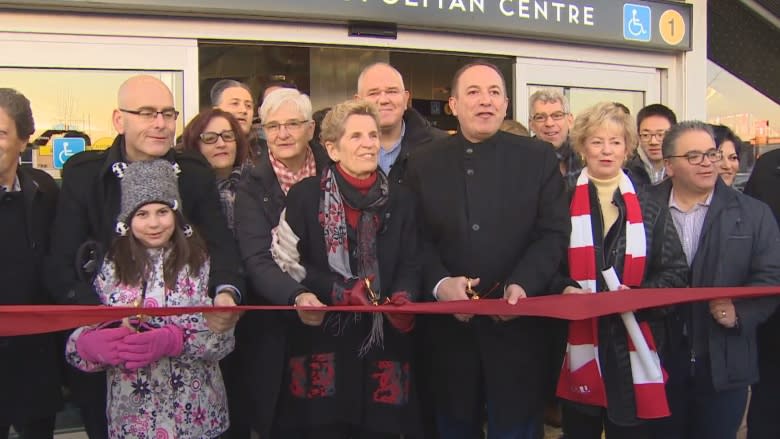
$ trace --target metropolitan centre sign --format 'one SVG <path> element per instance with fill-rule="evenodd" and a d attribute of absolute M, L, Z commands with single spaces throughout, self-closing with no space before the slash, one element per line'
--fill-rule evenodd
<path fill-rule="evenodd" d="M 517 36 L 541 40 L 549 40 L 653 50 L 682 51 L 691 49 L 691 25 L 692 5 L 678 1 L 564 0 L 257 0 L 29 0 L 22 2 L 5 2 L 0 0 L 0 7 L 21 7 L 100 11 L 127 13 L 172 13 L 189 16 L 242 18 L 251 19 L 264 17 L 286 20 L 301 20 L 344 23 L 352 21 L 364 21 L 393 24 L 399 27 L 449 32 L 491 35 Z"/>

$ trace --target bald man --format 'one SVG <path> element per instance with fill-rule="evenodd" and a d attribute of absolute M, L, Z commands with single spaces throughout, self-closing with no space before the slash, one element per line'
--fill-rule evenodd
<path fill-rule="evenodd" d="M 403 182 L 407 160 L 415 150 L 436 140 L 447 137 L 446 133 L 434 127 L 415 110 L 408 107 L 410 95 L 405 88 L 403 78 L 400 72 L 389 64 L 379 62 L 370 65 L 363 69 L 358 79 L 356 98 L 366 99 L 376 104 L 380 114 L 380 142 L 381 146 L 379 162 L 379 166 L 388 176 L 391 184 L 399 184 Z"/>
<path fill-rule="evenodd" d="M 52 242 L 47 264 L 46 282 L 54 297 L 62 304 L 99 305 L 100 301 L 92 286 L 93 276 L 116 234 L 115 225 L 120 203 L 120 180 L 127 163 L 162 158 L 181 169 L 178 178 L 184 216 L 199 231 L 206 241 L 211 261 L 209 289 L 216 305 L 231 306 L 240 303 L 244 283 L 240 269 L 241 264 L 236 245 L 223 217 L 213 172 L 204 160 L 196 156 L 175 152 L 172 148 L 178 115 L 170 89 L 157 78 L 145 74 L 129 78 L 119 89 L 117 107 L 112 114 L 112 123 L 118 134 L 110 148 L 104 151 L 87 151 L 71 157 L 66 163 L 62 172 L 62 188 L 52 235 Z M 107 437 L 105 414 L 105 377 L 103 373 L 85 374 L 71 368 L 71 386 L 90 439 Z M 206 316 L 210 329 L 220 332 L 235 327 L 237 313 L 212 313 Z"/>

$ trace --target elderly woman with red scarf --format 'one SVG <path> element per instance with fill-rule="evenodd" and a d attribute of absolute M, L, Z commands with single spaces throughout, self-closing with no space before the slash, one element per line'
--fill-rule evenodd
<path fill-rule="evenodd" d="M 656 203 L 642 191 L 638 192 L 622 168 L 638 143 L 635 124 L 631 117 L 613 103 L 600 103 L 586 110 L 577 117 L 571 134 L 573 147 L 585 163 L 573 191 L 570 209 L 572 224 L 568 262 L 557 288 L 565 294 L 586 294 L 614 290 L 640 289 L 634 294 L 641 294 L 641 288 L 685 287 L 687 278 L 687 266 L 680 242 L 667 208 Z M 644 420 L 669 416 L 664 387 L 665 378 L 654 341 L 661 338 L 660 325 L 654 325 L 662 311 L 656 310 L 603 317 L 570 323 L 566 357 L 561 372 L 557 393 L 563 400 L 563 424 L 567 439 L 600 439 L 604 430 L 608 439 L 636 439 L 649 437 L 649 430 Z"/>
<path fill-rule="evenodd" d="M 378 110 L 366 101 L 347 101 L 334 107 L 323 120 L 321 139 L 333 162 L 320 177 L 307 179 L 292 188 L 287 199 L 287 221 L 299 239 L 300 261 L 307 275 L 301 282 L 308 290 L 295 297 L 295 306 L 322 307 L 322 311 L 299 310 L 300 322 L 289 330 L 285 374 L 279 404 L 278 430 L 282 438 L 393 438 L 416 433 L 419 427 L 411 352 L 411 331 L 414 321 L 412 316 L 386 313 L 365 314 L 327 311 L 327 305 L 402 304 L 415 299 L 419 291 L 420 274 L 417 253 L 417 233 L 413 197 L 402 187 L 390 188 L 387 177 L 378 167 L 379 145 Z"/>

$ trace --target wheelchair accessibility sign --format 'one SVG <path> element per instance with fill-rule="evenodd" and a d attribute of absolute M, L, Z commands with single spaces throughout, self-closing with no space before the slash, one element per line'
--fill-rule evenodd
<path fill-rule="evenodd" d="M 647 6 L 625 3 L 623 9 L 623 35 L 624 39 L 629 40 L 647 42 L 651 41 L 652 31 L 651 33 L 652 13 L 651 8 Z"/>
<path fill-rule="evenodd" d="M 84 151 L 86 146 L 84 138 L 72 137 L 70 138 L 66 137 L 61 138 L 57 138 L 53 140 L 53 166 L 57 169 L 62 169 L 65 161 L 69 158 L 77 153 Z"/>

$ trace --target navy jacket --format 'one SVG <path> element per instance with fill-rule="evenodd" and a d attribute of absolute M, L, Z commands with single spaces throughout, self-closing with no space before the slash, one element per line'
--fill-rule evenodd
<path fill-rule="evenodd" d="M 718 178 L 710 207 L 704 221 L 697 252 L 692 261 L 689 283 L 691 287 L 729 287 L 767 285 L 780 285 L 780 232 L 771 211 L 767 205 L 729 187 Z M 714 387 L 717 391 L 744 387 L 756 382 L 759 378 L 757 359 L 756 328 L 771 315 L 778 302 L 776 296 L 757 299 L 735 299 L 735 307 L 739 322 L 738 328 L 726 328 L 716 322 L 710 314 L 707 301 L 678 306 L 678 312 L 670 316 L 670 328 L 678 328 L 669 332 L 670 337 L 682 337 L 682 321 L 689 320 L 692 326 L 689 331 L 688 346 L 699 360 L 703 355 L 710 362 Z M 654 188 L 659 202 L 668 205 L 672 182 L 667 180 Z"/>

